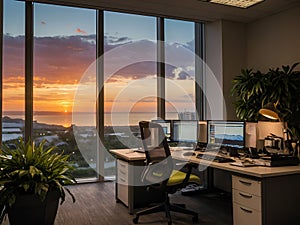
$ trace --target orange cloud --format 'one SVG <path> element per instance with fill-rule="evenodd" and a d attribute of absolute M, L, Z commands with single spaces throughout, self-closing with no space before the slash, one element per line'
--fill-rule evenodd
<path fill-rule="evenodd" d="M 86 34 L 87 34 L 87 32 L 83 30 L 82 30 L 79 28 L 77 28 L 76 31 L 77 33 Z"/>

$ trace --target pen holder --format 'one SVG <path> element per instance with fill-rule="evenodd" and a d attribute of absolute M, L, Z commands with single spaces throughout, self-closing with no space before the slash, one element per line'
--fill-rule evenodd
<path fill-rule="evenodd" d="M 300 151 L 300 142 L 299 139 L 296 143 L 295 150 L 295 156 L 300 157 L 300 153 L 299 155 Z"/>
<path fill-rule="evenodd" d="M 300 141 L 285 141 L 287 142 L 286 144 L 290 151 L 293 155 L 294 156 L 299 157 L 300 155 L 299 156 L 300 150 Z"/>

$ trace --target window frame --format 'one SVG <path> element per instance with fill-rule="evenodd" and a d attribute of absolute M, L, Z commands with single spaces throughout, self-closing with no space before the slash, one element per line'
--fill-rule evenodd
<path fill-rule="evenodd" d="M 33 134 L 33 44 L 34 46 L 33 40 L 34 36 L 33 32 L 34 22 L 34 3 L 43 3 L 55 5 L 78 7 L 79 8 L 86 8 L 79 5 L 57 4 L 45 1 L 25 1 L 25 49 L 25 132 L 24 141 L 32 140 Z M 104 161 L 99 159 L 104 156 L 103 146 L 101 146 L 101 140 L 104 140 L 104 74 L 103 70 L 104 64 L 102 56 L 104 52 L 104 9 L 92 8 L 97 10 L 96 23 L 96 55 L 97 61 L 96 70 L 97 94 L 98 92 L 96 107 L 96 125 L 99 137 L 97 160 L 97 172 L 100 174 L 104 174 Z M 203 120 L 205 117 L 205 106 L 206 104 L 204 96 L 205 82 L 203 60 L 204 56 L 204 24 L 198 22 L 187 20 L 194 23 L 195 53 L 195 102 L 199 120 Z M 164 43 L 165 39 L 165 30 L 164 17 L 156 17 L 157 23 L 157 77 L 157 117 L 164 119 L 166 115 L 165 96 L 165 47 Z M 3 106 L 2 102 L 3 96 L 3 60 L 0 63 L 0 80 L 0 99 L 1 97 L 0 105 L 1 109 L 0 116 L 0 144 L 2 144 L 2 126 Z M 3 0 L 0 0 L 0 35 L 1 39 L 0 44 L 0 55 L 3 51 L 3 21 L 4 13 Z M 99 180 L 104 180 L 103 176 L 99 175 Z M 57 3 L 61 1 L 56 1 Z"/>

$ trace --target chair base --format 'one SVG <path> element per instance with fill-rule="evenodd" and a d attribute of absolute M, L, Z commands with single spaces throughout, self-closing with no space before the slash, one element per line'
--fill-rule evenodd
<path fill-rule="evenodd" d="M 138 223 L 139 217 L 139 216 L 143 215 L 150 214 L 158 212 L 165 212 L 168 219 L 168 225 L 170 225 L 172 224 L 172 220 L 170 212 L 172 211 L 175 212 L 187 214 L 193 216 L 192 219 L 193 222 L 198 222 L 198 213 L 195 212 L 190 210 L 186 209 L 184 204 L 170 204 L 169 197 L 167 196 L 165 201 L 162 203 L 158 205 L 154 206 L 150 208 L 145 209 L 135 213 L 135 215 L 133 219 L 133 223 L 136 224 Z"/>

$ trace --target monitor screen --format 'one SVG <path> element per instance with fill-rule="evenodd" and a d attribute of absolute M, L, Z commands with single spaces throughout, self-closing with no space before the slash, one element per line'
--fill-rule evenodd
<path fill-rule="evenodd" d="M 221 146 L 239 148 L 243 148 L 244 146 L 245 141 L 244 136 L 244 122 L 242 121 L 221 121 L 212 120 L 208 121 L 208 136 L 207 134 L 208 140 L 208 144 L 220 144 Z"/>
<path fill-rule="evenodd" d="M 199 121 L 197 120 L 174 120 L 173 123 L 173 129 L 172 136 L 172 140 L 176 142 L 192 142 L 197 143 L 198 139 L 198 131 Z"/>
<path fill-rule="evenodd" d="M 152 120 L 151 122 L 157 123 L 157 124 L 161 125 L 168 140 L 170 138 L 171 134 L 171 121 L 169 120 Z"/>

